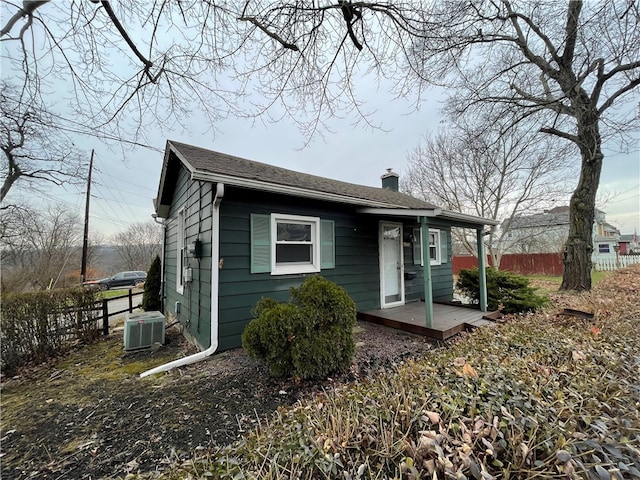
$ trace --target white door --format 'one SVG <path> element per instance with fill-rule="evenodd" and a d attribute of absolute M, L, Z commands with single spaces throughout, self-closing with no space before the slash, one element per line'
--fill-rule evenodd
<path fill-rule="evenodd" d="M 381 223 L 380 228 L 380 260 L 381 282 L 381 308 L 400 305 L 404 304 L 403 266 L 402 255 L 402 224 L 385 223 Z"/>

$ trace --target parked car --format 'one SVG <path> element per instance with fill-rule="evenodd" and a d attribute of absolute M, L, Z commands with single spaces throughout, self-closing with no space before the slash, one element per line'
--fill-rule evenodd
<path fill-rule="evenodd" d="M 147 274 L 143 271 L 126 271 L 124 272 L 120 272 L 111 277 L 90 281 L 84 283 L 85 286 L 95 287 L 101 290 L 107 290 L 116 287 L 125 287 L 134 286 L 145 281 Z"/>

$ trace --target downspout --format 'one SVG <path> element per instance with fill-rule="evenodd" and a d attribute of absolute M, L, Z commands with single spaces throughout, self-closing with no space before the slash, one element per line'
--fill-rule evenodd
<path fill-rule="evenodd" d="M 219 210 L 220 204 L 224 195 L 224 184 L 218 183 L 216 186 L 216 191 L 212 206 L 211 256 L 211 311 L 210 334 L 210 346 L 205 350 L 189 356 L 164 364 L 139 374 L 141 378 L 158 373 L 164 372 L 174 368 L 198 362 L 215 353 L 218 347 L 218 314 L 219 300 L 218 296 L 219 290 Z"/>

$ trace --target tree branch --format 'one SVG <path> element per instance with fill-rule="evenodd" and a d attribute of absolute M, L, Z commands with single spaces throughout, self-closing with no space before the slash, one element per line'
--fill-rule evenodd
<path fill-rule="evenodd" d="M 23 17 L 27 16 L 31 17 L 36 9 L 45 4 L 49 2 L 49 0 L 43 0 L 39 1 L 23 1 L 23 7 L 10 18 L 0 32 L 0 38 L 4 36 L 10 32 L 15 24 Z"/>
<path fill-rule="evenodd" d="M 546 133 L 554 135 L 573 142 L 577 144 L 579 143 L 579 141 L 578 137 L 556 129 L 551 127 L 544 127 L 539 130 L 542 133 Z"/>
<path fill-rule="evenodd" d="M 266 35 L 280 43 L 284 48 L 292 50 L 297 52 L 299 49 L 295 44 L 289 43 L 277 34 L 269 30 L 264 26 L 254 17 L 242 16 L 237 19 L 243 21 L 248 21 L 266 34 Z"/>
<path fill-rule="evenodd" d="M 571 1 L 568 5 L 567 20 L 565 28 L 566 37 L 565 40 L 565 48 L 561 59 L 561 63 L 564 67 L 568 68 L 572 65 L 574 56 L 578 32 L 578 22 L 582 5 L 582 1 Z"/>
<path fill-rule="evenodd" d="M 597 111 L 598 115 L 602 114 L 605 110 L 611 106 L 617 98 L 640 85 L 640 77 L 639 77 L 632 80 L 624 87 L 618 90 L 606 100 L 603 104 Z"/>
<path fill-rule="evenodd" d="M 109 1 L 104 0 L 100 4 L 104 7 L 105 11 L 123 38 L 133 52 L 143 64 L 145 73 L 152 83 L 156 83 L 159 75 L 152 76 L 150 70 L 153 66 L 153 63 L 149 60 L 140 52 L 135 44 L 130 37 L 117 17 L 111 6 Z"/>

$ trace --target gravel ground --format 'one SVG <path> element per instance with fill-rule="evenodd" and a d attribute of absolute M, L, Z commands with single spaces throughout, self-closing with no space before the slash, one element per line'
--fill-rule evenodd
<path fill-rule="evenodd" d="M 299 382 L 272 378 L 265 367 L 252 360 L 240 349 L 220 353 L 203 362 L 176 369 L 162 375 L 141 379 L 136 374 L 137 364 L 161 354 L 170 359 L 193 353 L 193 348 L 173 329 L 167 330 L 167 345 L 156 352 L 149 350 L 132 354 L 121 352 L 122 338 L 116 335 L 101 343 L 112 350 L 95 351 L 87 347 L 64 359 L 30 369 L 2 384 L 1 469 L 2 479 L 87 479 L 124 477 L 127 473 L 150 471 L 160 468 L 172 458 L 189 456 L 195 447 L 228 444 L 263 420 L 269 418 L 278 407 L 289 405 L 320 390 L 333 388 L 393 369 L 408 359 L 418 358 L 435 345 L 426 338 L 361 321 L 355 329 L 356 352 L 351 370 L 321 382 Z M 108 378 L 102 375 L 114 362 L 133 373 Z M 109 363 L 103 363 L 114 349 L 117 357 Z"/>

